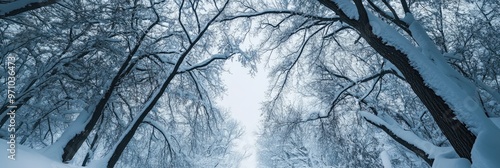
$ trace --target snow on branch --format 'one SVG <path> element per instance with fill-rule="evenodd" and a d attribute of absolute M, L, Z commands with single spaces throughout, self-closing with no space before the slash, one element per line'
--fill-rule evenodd
<path fill-rule="evenodd" d="M 412 151 L 427 162 L 430 165 L 432 165 L 435 157 L 444 152 L 450 150 L 450 148 L 440 147 L 436 146 L 433 144 L 419 137 L 411 131 L 407 131 L 399 126 L 394 124 L 390 124 L 378 116 L 368 112 L 362 111 L 361 110 L 360 114 L 366 121 L 381 129 L 399 143 L 407 148 Z M 391 119 L 393 118 L 387 116 L 383 116 Z"/>
<path fill-rule="evenodd" d="M 177 72 L 178 74 L 188 72 L 193 70 L 196 69 L 204 67 L 208 65 L 212 62 L 216 60 L 224 60 L 230 58 L 230 57 L 235 54 L 218 54 L 214 55 L 210 58 L 196 64 L 189 66 L 191 67 L 186 67 L 181 69 L 178 71 Z"/>
<path fill-rule="evenodd" d="M 241 18 L 250 18 L 255 17 L 272 14 L 287 14 L 291 16 L 302 16 L 304 17 L 322 21 L 338 21 L 341 19 L 337 17 L 330 18 L 313 15 L 307 14 L 300 12 L 296 11 L 280 10 L 269 10 L 267 11 L 260 12 L 246 13 L 233 16 L 228 16 L 217 21 L 221 22 L 228 21 L 229 21 Z"/>
<path fill-rule="evenodd" d="M 36 9 L 53 4 L 57 2 L 57 0 L 44 0 L 46 1 L 38 0 L 17 0 L 8 3 L 0 4 L 0 18 L 3 18 L 16 15 L 25 12 Z"/>

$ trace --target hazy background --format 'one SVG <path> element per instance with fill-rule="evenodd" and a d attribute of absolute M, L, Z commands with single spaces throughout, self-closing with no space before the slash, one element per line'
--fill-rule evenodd
<path fill-rule="evenodd" d="M 220 102 L 220 105 L 231 113 L 233 118 L 239 122 L 244 129 L 244 133 L 242 137 L 238 142 L 238 148 L 242 153 L 246 151 L 249 156 L 242 161 L 240 168 L 257 168 L 256 151 L 256 141 L 257 137 L 256 132 L 258 131 L 261 111 L 261 102 L 265 100 L 265 96 L 267 88 L 267 73 L 263 67 L 259 67 L 258 72 L 253 76 L 249 74 L 249 69 L 242 67 L 241 63 L 234 61 L 227 61 L 225 67 L 225 69 L 229 71 L 223 73 L 223 80 L 227 87 L 227 91 L 224 97 Z"/>

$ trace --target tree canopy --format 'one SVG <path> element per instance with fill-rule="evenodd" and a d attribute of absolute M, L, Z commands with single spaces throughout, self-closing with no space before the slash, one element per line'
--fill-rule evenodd
<path fill-rule="evenodd" d="M 1 94 L 8 96 L 0 102 L 0 138 L 38 150 L 47 157 L 57 162 L 88 167 L 238 167 L 245 154 L 235 150 L 235 140 L 241 137 L 243 130 L 217 102 L 226 90 L 221 76 L 226 61 L 235 60 L 255 72 L 258 62 L 270 68 L 269 99 L 263 101 L 261 128 L 258 134 L 257 152 L 259 167 L 493 167 L 500 165 L 500 91 L 500 2 L 487 0 L 474 1 L 460 0 L 428 1 L 355 0 L 279 1 L 225 0 L 139 0 L 13 1 L 0 1 L 0 58 L 5 64 L 0 70 Z"/>

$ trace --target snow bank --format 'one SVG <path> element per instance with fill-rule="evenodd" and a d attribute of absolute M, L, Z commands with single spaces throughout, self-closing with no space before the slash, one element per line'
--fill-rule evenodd
<path fill-rule="evenodd" d="M 1 167 L 12 168 L 80 168 L 82 167 L 72 165 L 68 165 L 52 160 L 41 154 L 37 151 L 17 144 L 16 149 L 15 160 L 12 160 L 7 157 L 7 153 L 5 149 L 8 149 L 8 145 L 6 140 L 0 138 L 0 148 L 4 153 L 0 158 Z"/>
<path fill-rule="evenodd" d="M 64 133 L 58 139 L 55 143 L 48 147 L 44 149 L 44 155 L 51 158 L 55 160 L 62 161 L 62 154 L 64 153 L 63 149 L 66 144 L 77 134 L 84 130 L 84 128 L 90 117 L 90 113 L 83 111 L 81 111 L 78 117 L 71 123 L 69 127 L 65 129 Z"/>

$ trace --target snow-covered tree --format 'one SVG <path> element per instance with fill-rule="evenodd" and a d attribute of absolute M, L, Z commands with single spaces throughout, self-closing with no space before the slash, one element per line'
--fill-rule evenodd
<path fill-rule="evenodd" d="M 351 1 L 319 0 L 314 2 L 306 1 L 279 1 L 254 3 L 248 2 L 246 12 L 227 19 L 252 19 L 257 23 L 262 43 L 257 50 L 264 54 L 269 54 L 269 60 L 278 61 L 272 68 L 271 74 L 275 82 L 270 91 L 272 98 L 266 105 L 266 119 L 273 121 L 288 113 L 289 108 L 279 108 L 290 106 L 290 99 L 305 98 L 304 102 L 308 108 L 291 122 L 304 123 L 318 121 L 331 123 L 329 129 L 340 130 L 345 129 L 347 125 L 354 126 L 351 122 L 358 121 L 361 128 L 368 122 L 383 131 L 395 142 L 409 150 L 429 164 L 437 166 L 446 160 L 461 157 L 454 162 L 464 166 L 469 162 L 478 167 L 485 167 L 499 164 L 493 151 L 499 151 L 500 144 L 494 141 L 500 134 L 499 129 L 489 119 L 498 116 L 498 58 L 497 38 L 486 38 L 498 30 L 498 2 L 486 1 L 424 1 L 415 1 L 355 0 Z"/>
<path fill-rule="evenodd" d="M 228 11 L 229 1 L 158 1 L 154 0 L 134 1 L 62 1 L 45 7 L 3 18 L 0 22 L 2 42 L 1 47 L 2 62 L 9 57 L 16 57 L 17 83 L 15 104 L 2 100 L 1 114 L 2 138 L 9 139 L 9 105 L 17 105 L 16 120 L 16 134 L 20 144 L 41 150 L 48 157 L 66 163 L 113 167 L 124 158 L 143 158 L 159 162 L 131 162 L 127 159 L 122 162 L 158 167 L 163 164 L 177 167 L 201 167 L 205 164 L 235 167 L 242 158 L 233 151 L 233 141 L 242 134 L 238 127 L 214 101 L 224 90 L 220 77 L 224 60 L 236 57 L 246 64 L 252 64 L 253 57 L 241 55 L 239 47 L 240 39 L 222 31 L 227 23 L 216 20 Z M 6 87 L 8 75 L 1 75 L 2 87 Z M 157 144 L 164 145 L 154 150 L 140 151 Z M 6 67 L 2 67 L 2 74 L 8 74 Z"/>
<path fill-rule="evenodd" d="M 0 101 L 0 138 L 10 140 L 9 134 L 15 133 L 18 144 L 40 150 L 44 155 L 59 162 L 98 167 L 237 167 L 242 156 L 233 150 L 233 141 L 241 135 L 241 130 L 214 101 L 224 90 L 220 75 L 224 61 L 235 58 L 243 64 L 255 68 L 255 53 L 262 54 L 271 67 L 270 99 L 263 104 L 264 119 L 259 141 L 259 159 L 261 167 L 365 167 L 372 166 L 417 167 L 494 167 L 499 165 L 500 131 L 491 120 L 500 117 L 500 71 L 499 52 L 500 2 L 485 0 L 476 1 L 454 0 L 435 1 L 345 0 L 290 1 L 206 0 L 134 0 L 16 1 L 0 1 L 0 60 L 8 65 L 0 68 L 0 85 L 2 95 L 13 95 Z M 244 52 L 239 48 L 243 41 L 250 43 L 254 50 Z M 16 119 L 13 123 L 13 107 Z"/>

